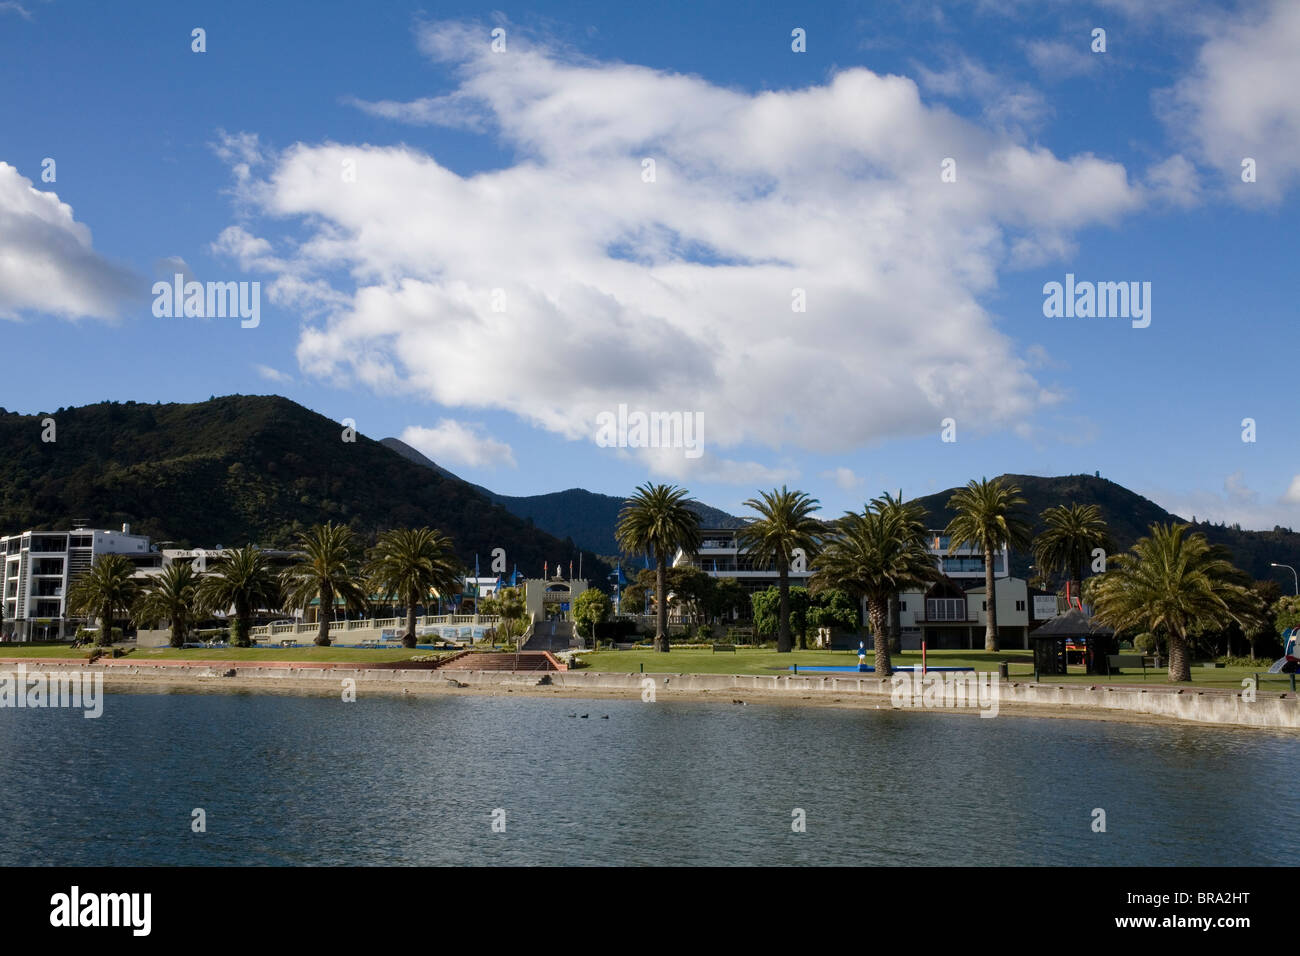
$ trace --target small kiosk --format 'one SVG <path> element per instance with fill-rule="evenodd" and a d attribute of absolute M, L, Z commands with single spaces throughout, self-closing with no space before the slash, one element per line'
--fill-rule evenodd
<path fill-rule="evenodd" d="M 1079 609 L 1073 609 L 1046 622 L 1028 636 L 1033 648 L 1036 673 L 1040 675 L 1067 674 L 1067 642 L 1083 643 L 1085 647 L 1085 665 L 1087 674 L 1106 674 L 1106 655 L 1113 653 L 1115 640 L 1114 630 L 1101 624 Z"/>

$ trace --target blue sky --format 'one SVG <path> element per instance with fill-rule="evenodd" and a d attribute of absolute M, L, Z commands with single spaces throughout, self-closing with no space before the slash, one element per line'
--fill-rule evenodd
<path fill-rule="evenodd" d="M 759 488 L 786 483 L 809 490 L 834 514 L 888 489 L 919 496 L 981 475 L 1101 473 L 1183 514 L 1259 527 L 1300 526 L 1300 436 L 1294 413 L 1296 199 L 1300 182 L 1300 18 L 1293 3 L 990 2 L 837 4 L 561 3 L 489 8 L 468 4 L 136 4 L 19 0 L 0 10 L 0 326 L 7 371 L 0 406 L 32 414 L 101 400 L 192 401 L 232 393 L 280 393 L 377 438 L 402 435 L 454 472 L 507 494 L 530 494 L 576 486 L 622 495 L 648 478 L 683 482 L 703 501 L 734 511 Z M 178 265 L 198 281 L 260 281 L 263 307 L 257 329 L 226 318 L 155 318 L 150 287 Z M 596 416 L 619 405 L 703 415 L 705 455 L 601 447 L 594 441 Z M 1045 318 L 1042 288 L 1069 272 L 1082 280 L 1151 282 L 1153 320 Z M 1241 182 L 1240 159 L 1256 158 L 1258 181 Z M 806 289 L 807 312 L 791 312 L 791 288 Z M 940 162 L 956 158 L 957 182 L 941 183 Z M 957 420 L 957 441 L 939 439 L 945 417 Z M 791 51 L 792 29 L 806 30 L 806 53 Z M 1257 441 L 1242 442 L 1242 419 L 1256 420 Z M 206 52 L 191 51 L 193 28 L 206 30 Z M 488 305 L 497 287 L 509 297 L 503 314 Z M 1106 29 L 1106 52 L 1091 52 L 1096 27 Z M 656 182 L 641 179 L 645 157 L 656 159 Z M 506 50 L 491 51 L 493 28 L 505 30 Z M 56 181 L 41 180 L 46 157 L 56 160 Z M 335 174 L 351 160 L 355 183 Z"/>

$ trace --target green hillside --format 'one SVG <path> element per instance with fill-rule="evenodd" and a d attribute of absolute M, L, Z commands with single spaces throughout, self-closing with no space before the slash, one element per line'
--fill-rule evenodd
<path fill-rule="evenodd" d="M 1007 479 L 1019 486 L 1029 504 L 1023 509 L 1036 534 L 1044 528 L 1040 513 L 1047 507 L 1075 502 L 1086 505 L 1095 504 L 1108 523 L 1118 548 L 1125 551 L 1156 522 L 1190 521 L 1190 517 L 1173 515 L 1148 499 L 1112 481 L 1091 475 L 1044 477 L 1006 474 Z M 1290 592 L 1290 574 L 1284 571 L 1285 579 L 1268 566 L 1271 561 L 1296 565 L 1300 557 L 1300 535 L 1288 529 L 1276 528 L 1272 531 L 1244 531 L 1236 527 L 1199 522 L 1194 526 L 1212 543 L 1223 545 L 1231 551 L 1235 563 L 1257 579 L 1272 579 L 1288 585 L 1283 591 Z M 952 516 L 945 506 L 956 488 L 916 499 L 929 511 L 929 527 L 943 527 Z M 1012 572 L 1025 577 L 1033 560 L 1028 553 L 1012 553 Z"/>
<path fill-rule="evenodd" d="M 557 536 L 570 538 L 585 549 L 604 555 L 613 555 L 619 552 L 614 533 L 618 514 L 624 504 L 625 498 L 591 492 L 576 488 L 558 492 L 527 496 L 510 496 L 498 494 L 480 486 L 472 486 L 512 513 Z M 698 503 L 692 507 L 701 517 L 702 526 L 708 528 L 728 528 L 741 526 L 744 521 L 718 509 Z M 381 443 L 404 456 L 446 476 L 455 477 L 421 453 L 395 438 L 386 438 Z"/>
<path fill-rule="evenodd" d="M 86 518 L 93 526 L 115 528 L 128 521 L 133 531 L 183 546 L 233 546 L 251 542 L 267 547 L 288 545 L 298 530 L 325 520 L 348 523 L 368 539 L 381 529 L 430 524 L 450 534 L 462 559 L 472 568 L 476 552 L 486 575 L 493 548 L 505 548 L 507 563 L 530 575 L 540 574 L 543 561 L 578 561 L 577 547 L 538 529 L 493 502 L 469 484 L 417 465 L 361 434 L 345 443 L 342 425 L 278 396 L 236 396 L 192 404 L 103 403 L 49 413 L 56 423 L 56 441 L 42 442 L 42 415 L 0 414 L 0 534 L 30 529 L 67 529 L 73 518 Z M 603 582 L 607 569 L 589 553 L 583 561 L 589 578 Z"/>

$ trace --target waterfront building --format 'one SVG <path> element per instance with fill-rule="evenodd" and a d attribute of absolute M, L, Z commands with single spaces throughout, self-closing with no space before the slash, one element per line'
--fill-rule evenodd
<path fill-rule="evenodd" d="M 0 537 L 0 555 L 3 559 L 3 636 L 7 641 L 36 641 L 69 639 L 86 620 L 68 616 L 67 592 L 102 554 L 122 554 L 129 558 L 143 574 L 161 567 L 163 556 L 151 547 L 148 536 L 132 534 L 127 523 L 118 531 L 89 528 L 75 522 L 72 531 L 28 531 Z"/>

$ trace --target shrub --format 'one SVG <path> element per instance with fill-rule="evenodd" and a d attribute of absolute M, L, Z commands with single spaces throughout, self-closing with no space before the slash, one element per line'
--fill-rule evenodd
<path fill-rule="evenodd" d="M 1263 668 L 1272 664 L 1272 660 L 1257 658 L 1225 656 L 1220 656 L 1214 661 L 1228 667 L 1256 667 Z"/>
<path fill-rule="evenodd" d="M 1143 633 L 1136 636 L 1133 641 L 1134 649 L 1140 653 L 1149 655 L 1154 653 L 1157 646 L 1157 642 L 1154 636 L 1149 633 Z"/>
<path fill-rule="evenodd" d="M 713 628 L 708 624 L 703 624 L 698 627 L 697 635 L 699 640 L 707 642 L 712 640 L 713 636 Z"/>

